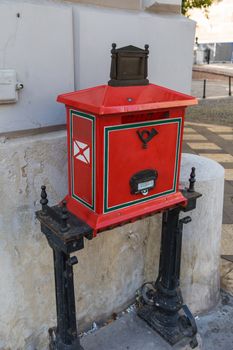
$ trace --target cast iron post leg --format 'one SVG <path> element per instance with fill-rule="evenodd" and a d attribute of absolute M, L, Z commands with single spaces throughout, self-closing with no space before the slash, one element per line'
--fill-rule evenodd
<path fill-rule="evenodd" d="M 80 250 L 84 248 L 84 238 L 92 239 L 93 235 L 93 229 L 80 219 L 67 210 L 65 199 L 58 205 L 52 207 L 48 206 L 48 201 L 47 197 L 46 186 L 41 186 L 41 198 L 40 202 L 43 209 L 36 212 L 36 218 L 40 221 L 42 233 L 46 236 L 50 247 L 53 249 L 54 267 L 56 297 L 57 327 L 49 328 L 49 333 L 50 341 L 49 346 L 50 350 L 84 350 L 80 343 L 76 322 L 75 297 L 74 288 L 73 265 L 77 264 L 79 260 L 74 256 L 70 257 L 70 254 Z"/>
<path fill-rule="evenodd" d="M 55 277 L 56 297 L 57 321 L 57 327 L 55 330 L 51 329 L 50 332 L 50 350 L 83 350 L 80 343 L 77 331 L 76 319 L 75 300 L 74 290 L 73 273 L 73 265 L 79 263 L 75 256 L 71 257 L 67 254 L 59 250 L 53 249 L 54 259 L 54 269 Z"/>
<path fill-rule="evenodd" d="M 161 244 L 160 271 L 160 276 L 155 287 L 156 287 L 156 292 L 153 299 L 157 309 L 157 318 L 163 326 L 177 327 L 180 316 L 178 313 L 183 305 L 183 300 L 179 286 L 180 282 L 180 274 L 181 256 L 182 240 L 183 224 L 191 221 L 190 217 L 179 220 L 180 208 L 175 208 L 167 211 L 163 214 L 162 237 Z"/>
<path fill-rule="evenodd" d="M 162 239 L 161 252 L 163 256 L 162 262 L 161 275 L 161 279 L 160 283 L 164 288 L 173 291 L 177 286 L 177 276 L 176 265 L 177 261 L 175 260 L 179 257 L 181 249 L 181 244 L 177 244 L 178 225 L 179 217 L 179 212 L 180 212 L 179 208 L 174 208 L 176 209 L 169 210 L 164 213 L 163 212 L 162 231 Z"/>
<path fill-rule="evenodd" d="M 167 210 L 163 215 L 162 230 L 159 270 L 159 275 L 154 286 L 153 301 L 150 305 L 146 305 L 139 310 L 138 314 L 142 318 L 166 340 L 173 345 L 185 337 L 191 338 L 190 346 L 193 348 L 197 346 L 196 336 L 197 330 L 195 320 L 186 305 L 183 305 L 183 300 L 180 288 L 179 289 L 180 279 L 180 271 L 181 257 L 183 224 L 190 222 L 191 218 L 187 216 L 183 219 L 178 218 L 182 207 L 178 207 Z M 183 315 L 179 312 L 183 310 Z"/>
<path fill-rule="evenodd" d="M 190 340 L 190 345 L 193 349 L 198 345 L 196 337 L 197 329 L 196 323 L 194 318 L 187 306 L 183 304 L 183 300 L 180 288 L 180 273 L 181 259 L 182 241 L 183 225 L 188 223 L 192 220 L 189 216 L 179 219 L 179 215 L 181 211 L 186 212 L 196 209 L 196 200 L 202 195 L 194 190 L 195 180 L 195 168 L 192 166 L 189 182 L 189 188 L 182 189 L 182 193 L 187 200 L 186 206 L 180 205 L 176 207 L 168 209 L 163 215 L 159 269 L 159 273 L 156 282 L 148 282 L 143 285 L 141 294 L 143 305 L 139 308 L 138 315 L 143 319 L 167 341 L 173 345 L 187 336 Z"/>
<path fill-rule="evenodd" d="M 182 306 L 183 300 L 179 288 L 178 289 L 179 283 L 180 257 L 181 251 L 181 234 L 179 231 L 179 208 L 176 208 L 166 211 L 163 215 L 161 250 L 160 268 L 161 274 L 160 278 L 156 286 L 157 291 L 154 297 L 155 304 L 158 309 L 158 318 L 163 325 L 175 326 L 177 323 L 178 312 Z M 169 320 L 167 317 L 167 313 L 169 313 Z"/>

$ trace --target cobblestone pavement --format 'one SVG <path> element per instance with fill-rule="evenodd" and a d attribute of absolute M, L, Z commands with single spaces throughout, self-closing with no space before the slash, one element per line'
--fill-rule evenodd
<path fill-rule="evenodd" d="M 225 169 L 225 186 L 224 201 L 223 220 L 223 224 L 233 224 L 233 127 L 220 125 L 207 124 L 188 122 L 185 123 L 183 152 L 197 154 L 214 160 L 220 163 Z"/>
<path fill-rule="evenodd" d="M 198 105 L 192 106 L 188 108 L 186 115 L 186 121 L 198 123 L 207 123 L 220 125 L 233 126 L 233 95 L 232 97 L 220 98 L 213 98 L 201 99 L 198 101 Z"/>

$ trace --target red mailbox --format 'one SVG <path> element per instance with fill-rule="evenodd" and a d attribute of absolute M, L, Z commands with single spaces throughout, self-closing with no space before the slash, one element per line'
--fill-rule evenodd
<path fill-rule="evenodd" d="M 130 46 L 119 49 L 113 44 L 112 52 L 111 79 L 108 84 L 58 96 L 58 101 L 65 104 L 67 112 L 69 193 L 59 205 L 49 207 L 45 185 L 41 187 L 41 210 L 36 213 L 38 219 L 41 223 L 41 230 L 46 236 L 53 251 L 57 307 L 57 327 L 49 330 L 50 348 L 63 350 L 68 349 L 84 350 L 80 343 L 76 322 L 75 299 L 73 276 L 73 265 L 78 264 L 78 258 L 69 255 L 84 248 L 84 238 L 91 239 L 100 231 L 120 225 L 163 210 L 160 254 L 158 274 L 155 282 L 144 283 L 141 289 L 140 306 L 136 313 L 172 345 L 188 337 L 192 348 L 197 346 L 195 319 L 186 305 L 184 305 L 181 291 L 179 287 L 183 225 L 192 221 L 190 216 L 180 217 L 181 212 L 188 212 L 196 208 L 196 201 L 202 195 L 194 190 L 196 168 L 192 167 L 188 188 L 179 189 L 179 177 L 185 107 L 197 103 L 195 98 L 149 83 L 147 75 L 148 44 L 145 50 Z"/>
<path fill-rule="evenodd" d="M 149 83 L 147 79 L 147 64 L 148 46 L 143 50 L 132 47 L 117 49 L 113 45 L 112 56 L 111 79 L 108 85 L 103 85 L 58 96 L 58 101 L 66 104 L 67 118 L 69 193 L 66 198 L 68 210 L 88 223 L 94 230 L 95 234 L 99 231 L 140 218 L 178 204 L 186 204 L 186 200 L 179 190 L 179 177 L 185 107 L 198 103 L 195 98 L 172 90 Z M 127 69 L 127 76 L 124 75 L 125 67 L 130 61 L 131 72 Z"/>

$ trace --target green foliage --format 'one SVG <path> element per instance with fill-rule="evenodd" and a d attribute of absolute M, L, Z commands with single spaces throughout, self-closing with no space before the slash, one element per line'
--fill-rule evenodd
<path fill-rule="evenodd" d="M 216 1 L 214 0 L 182 0 L 182 14 L 187 15 L 188 11 L 189 10 L 194 8 L 198 8 L 206 10 L 209 7 Z"/>

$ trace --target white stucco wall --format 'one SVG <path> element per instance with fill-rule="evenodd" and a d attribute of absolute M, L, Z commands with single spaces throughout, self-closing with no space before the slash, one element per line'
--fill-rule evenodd
<path fill-rule="evenodd" d="M 144 11 L 113 9 L 60 1 L 41 1 L 39 5 L 36 1 L 3 0 L 0 4 L 0 68 L 12 68 L 16 70 L 19 81 L 24 84 L 24 89 L 19 92 L 19 100 L 16 104 L 0 105 L 0 132 L 12 131 L 61 124 L 65 123 L 65 115 L 63 107 L 55 101 L 57 94 L 73 90 L 75 80 L 75 88 L 80 89 L 108 82 L 110 69 L 110 52 L 112 42 L 116 42 L 119 47 L 130 44 L 143 47 L 147 42 L 150 46 L 149 71 L 149 78 L 151 82 L 166 86 L 185 93 L 190 93 L 191 83 L 192 51 L 194 36 L 194 22 L 180 15 L 170 14 L 156 14 L 152 12 Z M 15 16 L 19 13 L 20 17 Z"/>
<path fill-rule="evenodd" d="M 103 84 L 107 82 L 109 78 L 110 66 L 110 51 L 112 42 L 117 43 L 118 47 L 124 46 L 130 44 L 142 47 L 146 44 L 150 44 L 149 67 L 149 78 L 150 82 L 165 86 L 186 93 L 190 93 L 191 83 L 192 51 L 194 36 L 194 22 L 190 21 L 185 17 L 178 15 L 156 15 L 155 13 L 104 9 L 79 5 L 74 6 L 74 29 L 76 37 L 74 49 L 75 55 L 75 80 L 77 89 L 89 87 L 94 85 Z"/>
<path fill-rule="evenodd" d="M 17 103 L 0 105 L 0 133 L 7 131 L 35 128 L 55 124 L 60 124 L 64 123 L 64 112 L 62 106 L 55 102 L 57 94 L 61 91 L 69 91 L 74 89 L 73 44 L 72 9 L 70 7 L 49 2 L 44 2 L 42 5 L 29 3 L 21 1 L 0 1 L 0 69 L 6 69 L 11 68 L 16 70 L 18 80 L 24 84 L 24 88 L 19 93 L 19 100 Z M 18 13 L 20 17 L 16 17 Z"/>

